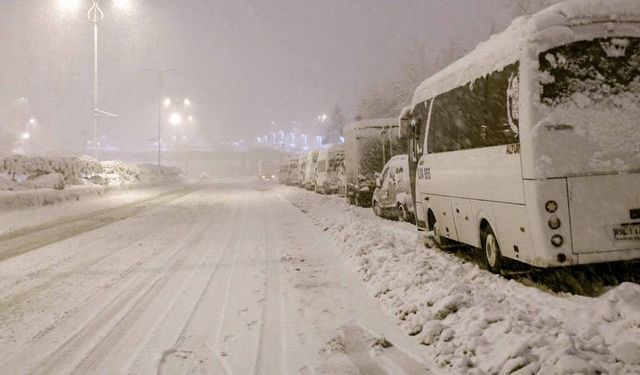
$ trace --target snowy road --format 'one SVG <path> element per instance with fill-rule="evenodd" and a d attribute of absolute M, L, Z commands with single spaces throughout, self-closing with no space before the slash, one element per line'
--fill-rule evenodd
<path fill-rule="evenodd" d="M 215 374 L 309 374 L 313 373 L 368 374 L 428 374 L 424 348 L 409 337 L 385 315 L 337 250 L 330 237 L 268 184 L 241 182 L 205 185 L 177 192 L 166 192 L 142 201 L 107 208 L 95 213 L 61 217 L 0 236 L 0 366 L 4 373 L 90 374 L 171 374 L 192 373 Z M 381 336 L 395 344 L 389 348 L 372 345 Z"/>

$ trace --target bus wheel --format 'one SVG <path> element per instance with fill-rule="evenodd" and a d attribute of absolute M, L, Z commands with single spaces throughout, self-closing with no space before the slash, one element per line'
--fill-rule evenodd
<path fill-rule="evenodd" d="M 409 214 L 408 213 L 404 205 L 402 204 L 398 204 L 397 210 L 398 214 L 398 220 L 404 222 L 409 222 L 410 220 Z"/>
<path fill-rule="evenodd" d="M 502 258 L 499 246 L 495 235 L 491 228 L 492 227 L 487 226 L 483 231 L 482 237 L 482 241 L 484 256 L 484 260 L 486 264 L 488 270 L 494 273 L 499 273 L 501 269 L 502 263 Z"/>
<path fill-rule="evenodd" d="M 347 195 L 348 201 L 350 205 L 356 205 L 355 195 L 347 193 Z"/>
<path fill-rule="evenodd" d="M 381 210 L 379 205 L 377 201 L 374 200 L 372 204 L 373 210 L 376 216 L 382 217 L 381 216 Z"/>

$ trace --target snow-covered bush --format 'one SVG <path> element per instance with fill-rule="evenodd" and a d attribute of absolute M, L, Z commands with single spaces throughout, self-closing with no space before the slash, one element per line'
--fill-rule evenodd
<path fill-rule="evenodd" d="M 31 189 L 48 189 L 63 190 L 65 187 L 65 178 L 62 174 L 53 172 L 55 173 L 45 174 L 35 177 L 29 179 L 23 184 L 26 188 Z"/>
<path fill-rule="evenodd" d="M 49 188 L 54 189 L 62 189 L 66 186 L 91 184 L 102 185 L 118 185 L 126 183 L 134 183 L 143 180 L 160 180 L 170 178 L 176 178 L 184 174 L 178 167 L 160 167 L 148 164 L 140 166 L 126 164 L 120 161 L 98 161 L 88 156 L 74 157 L 50 157 L 13 155 L 0 159 L 0 190 L 16 190 Z"/>
<path fill-rule="evenodd" d="M 140 181 L 140 169 L 135 166 L 125 164 L 119 161 L 104 161 L 100 163 L 102 167 L 103 173 L 107 175 L 118 175 L 124 181 L 129 182 Z"/>

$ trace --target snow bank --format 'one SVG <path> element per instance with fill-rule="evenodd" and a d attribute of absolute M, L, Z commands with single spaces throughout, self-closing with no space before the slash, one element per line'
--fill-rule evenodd
<path fill-rule="evenodd" d="M 5 211 L 30 207 L 34 207 L 68 201 L 80 200 L 84 196 L 101 196 L 112 191 L 142 183 L 154 183 L 180 179 L 183 173 L 178 167 L 161 167 L 149 165 L 134 166 L 117 161 L 105 161 L 101 162 L 89 157 L 57 157 L 53 158 L 39 157 L 27 157 L 20 154 L 0 159 L 0 209 Z"/>
<path fill-rule="evenodd" d="M 0 191 L 12 191 L 38 189 L 54 189 L 61 190 L 70 185 L 118 185 L 126 183 L 134 183 L 142 181 L 176 178 L 184 174 L 178 167 L 161 167 L 149 165 L 134 166 L 118 161 L 104 161 L 100 162 L 87 156 L 77 157 L 29 157 L 22 155 L 14 155 L 0 159 Z"/>
<path fill-rule="evenodd" d="M 424 345 L 427 352 L 446 372 L 458 374 L 640 374 L 640 284 L 624 283 L 597 298 L 548 293 L 489 273 L 442 251 L 425 249 L 417 240 L 418 235 L 413 226 L 378 219 L 370 210 L 352 207 L 339 197 L 322 197 L 292 188 L 280 187 L 281 194 L 308 215 L 331 235 L 378 300 L 406 331 Z"/>

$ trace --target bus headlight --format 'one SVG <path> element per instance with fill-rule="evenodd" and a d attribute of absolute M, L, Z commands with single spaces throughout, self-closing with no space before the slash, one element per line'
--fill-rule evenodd
<path fill-rule="evenodd" d="M 548 224 L 551 229 L 556 230 L 560 228 L 561 224 L 561 223 L 560 219 L 556 217 L 551 217 L 553 218 L 549 219 Z"/>
<path fill-rule="evenodd" d="M 545 207 L 546 211 L 550 213 L 554 213 L 557 211 L 558 207 L 558 206 L 557 202 L 550 200 L 546 202 Z"/>
<path fill-rule="evenodd" d="M 563 238 L 561 235 L 557 234 L 551 237 L 551 242 L 553 246 L 558 247 L 562 246 L 563 242 Z"/>

